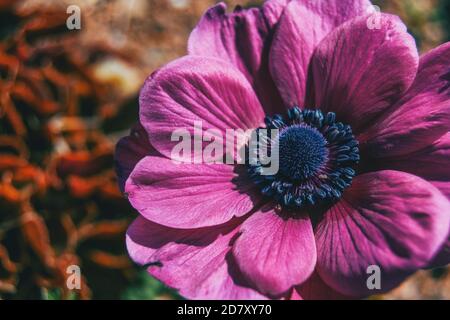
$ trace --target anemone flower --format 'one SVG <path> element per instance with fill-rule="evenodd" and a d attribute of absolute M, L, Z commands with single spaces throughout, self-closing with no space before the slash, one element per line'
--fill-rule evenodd
<path fill-rule="evenodd" d="M 126 241 L 131 259 L 148 268 L 149 273 L 188 299 L 296 299 L 357 298 L 388 291 L 419 269 L 449 263 L 450 184 L 450 42 L 420 57 L 414 41 L 398 17 L 369 11 L 371 4 L 364 0 L 268 0 L 259 8 L 243 9 L 239 7 L 231 14 L 222 3 L 208 10 L 190 36 L 189 55 L 167 64 L 147 79 L 141 91 L 139 122 L 130 135 L 119 142 L 116 153 L 117 169 L 121 187 L 139 216 L 129 228 Z M 177 142 L 171 140 L 172 133 L 180 128 L 194 128 L 194 121 L 202 121 L 205 130 L 212 129 L 225 134 L 226 129 L 278 129 L 279 169 L 275 175 L 261 175 L 261 165 L 173 162 L 170 154 Z M 367 286 L 368 272 L 373 265 L 380 269 L 380 286 Z"/>

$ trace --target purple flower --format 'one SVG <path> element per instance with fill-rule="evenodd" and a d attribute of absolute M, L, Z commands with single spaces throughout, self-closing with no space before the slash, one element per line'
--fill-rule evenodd
<path fill-rule="evenodd" d="M 450 189 L 450 42 L 420 57 L 414 41 L 398 18 L 388 14 L 368 15 L 370 3 L 364 0 L 270 0 L 261 7 L 227 14 L 225 4 L 220 4 L 207 11 L 189 38 L 189 55 L 164 66 L 145 81 L 140 98 L 140 122 L 129 135 L 118 143 L 116 158 L 121 186 L 140 215 L 127 231 L 127 248 L 134 261 L 148 267 L 148 272 L 186 297 L 195 299 L 322 298 L 361 297 L 390 290 L 418 269 L 449 263 Z M 279 129 L 280 171 L 272 176 L 260 175 L 261 165 L 175 164 L 170 158 L 175 142 L 170 141 L 172 132 L 179 128 L 192 128 L 200 119 L 205 129 L 255 129 L 263 127 Z M 377 265 L 381 271 L 381 290 L 369 290 L 367 267 Z"/>

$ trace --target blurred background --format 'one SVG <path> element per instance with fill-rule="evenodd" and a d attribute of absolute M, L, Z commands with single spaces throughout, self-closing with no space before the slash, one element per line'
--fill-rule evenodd
<path fill-rule="evenodd" d="M 129 223 L 136 215 L 118 190 L 113 167 L 114 145 L 120 137 L 127 135 L 138 114 L 138 91 L 146 76 L 165 63 L 185 54 L 188 35 L 205 9 L 219 1 L 211 0 L 23 0 L 0 0 L 0 299 L 177 299 L 177 295 L 149 276 L 128 259 L 124 244 L 124 234 Z M 387 0 L 374 2 L 382 11 L 400 15 L 416 39 L 421 52 L 425 52 L 450 39 L 450 0 Z M 445 269 L 418 272 L 392 292 L 371 299 L 450 299 L 450 271 Z M 81 266 L 83 278 L 80 290 L 70 291 L 66 289 L 66 267 L 75 264 Z M 67 7 L 73 3 L 81 8 L 81 30 L 67 30 Z M 249 7 L 263 2 L 256 0 L 225 0 L 231 6 L 239 4 Z"/>

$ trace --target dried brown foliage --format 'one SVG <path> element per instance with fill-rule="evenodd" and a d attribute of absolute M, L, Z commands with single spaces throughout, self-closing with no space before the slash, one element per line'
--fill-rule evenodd
<path fill-rule="evenodd" d="M 80 265 L 83 272 L 82 287 L 76 292 L 79 299 L 91 298 L 91 286 L 108 283 L 105 289 L 112 292 L 103 294 L 99 291 L 99 297 L 113 297 L 115 288 L 127 283 L 132 273 L 132 265 L 126 256 L 123 243 L 125 230 L 133 214 L 118 189 L 113 168 L 114 140 L 104 134 L 118 123 L 128 98 L 109 83 L 98 79 L 94 68 L 107 58 L 127 63 L 129 57 L 99 41 L 81 44 L 80 33 L 67 30 L 65 8 L 45 9 L 21 7 L 19 1 L 0 0 L 1 41 L 0 48 L 0 297 L 41 298 L 49 291 L 59 290 L 61 298 L 68 298 L 70 294 L 66 287 L 67 267 L 74 264 Z"/>

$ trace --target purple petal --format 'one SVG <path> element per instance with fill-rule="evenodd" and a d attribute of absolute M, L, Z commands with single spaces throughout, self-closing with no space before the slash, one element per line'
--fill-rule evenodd
<path fill-rule="evenodd" d="M 164 156 L 171 157 L 172 150 L 180 141 L 171 141 L 172 134 L 180 129 L 188 132 L 194 137 L 194 123 L 201 120 L 203 132 L 210 129 L 219 130 L 220 136 L 216 133 L 212 136 L 223 138 L 225 151 L 225 143 L 226 129 L 240 129 L 244 130 L 259 127 L 264 117 L 264 112 L 252 88 L 243 75 L 230 64 L 215 58 L 187 56 L 171 63 L 160 70 L 146 81 L 140 96 L 140 121 L 149 134 L 151 144 Z M 192 161 L 191 155 L 181 156 L 179 160 Z M 198 157 L 203 150 L 198 150 L 193 156 Z"/>
<path fill-rule="evenodd" d="M 308 78 L 308 68 L 311 57 L 315 48 L 326 35 L 343 23 L 348 20 L 367 13 L 371 1 L 361 0 L 320 0 L 310 1 L 293 1 L 289 3 L 280 19 L 274 38 L 270 54 L 270 71 L 287 107 L 297 106 L 303 106 L 305 102 L 306 83 Z"/>
<path fill-rule="evenodd" d="M 351 125 L 354 133 L 359 133 L 370 124 L 394 103 L 400 99 L 413 82 L 417 72 L 419 57 L 413 37 L 407 33 L 406 27 L 397 16 L 379 14 L 379 25 L 374 29 L 368 29 L 368 17 L 360 17 L 347 22 L 328 35 L 319 45 L 314 53 L 311 61 L 312 83 L 314 97 L 314 106 L 325 111 L 331 111 L 336 113 L 340 121 Z"/>
<path fill-rule="evenodd" d="M 270 205 L 254 213 L 249 219 L 245 221 L 240 230 L 242 234 L 239 237 L 233 247 L 233 253 L 239 268 L 244 276 L 262 293 L 274 296 L 287 292 L 290 288 L 303 282 L 310 276 L 314 269 L 316 261 L 316 251 L 312 226 L 309 218 L 285 219 L 279 216 Z"/>
<path fill-rule="evenodd" d="M 138 122 L 131 130 L 130 135 L 120 139 L 116 146 L 115 155 L 115 164 L 120 190 L 124 193 L 125 183 L 126 181 L 136 165 L 140 160 L 146 156 L 151 155 L 155 156 L 159 155 L 149 142 L 147 134 L 144 128 Z"/>
<path fill-rule="evenodd" d="M 391 159 L 384 159 L 380 165 L 385 169 L 390 169 L 407 172 L 418 176 L 430 182 L 443 192 L 450 200 L 450 133 L 448 133 L 432 144 L 425 148 L 403 157 L 395 157 Z"/>
<path fill-rule="evenodd" d="M 159 224 L 170 227 L 186 229 L 210 226 L 223 224 L 235 216 L 242 216 L 249 212 L 254 206 L 253 200 L 257 201 L 259 193 L 255 192 L 255 187 L 252 183 L 245 180 L 238 174 L 233 166 L 214 164 L 177 164 L 166 158 L 160 157 L 146 157 L 138 163 L 127 182 L 125 190 L 131 203 L 145 218 Z"/>
<path fill-rule="evenodd" d="M 433 50 L 420 58 L 420 63 L 417 77 L 404 97 L 381 119 L 377 123 L 360 141 L 367 141 L 363 146 L 372 157 L 381 158 L 406 155 L 425 147 L 431 144 L 449 131 L 450 125 L 450 42 Z"/>
<path fill-rule="evenodd" d="M 305 300 L 347 300 L 351 298 L 340 293 L 336 291 L 327 285 L 320 277 L 317 272 L 314 272 L 312 276 L 304 283 L 294 289 L 293 297 L 297 296 Z"/>
<path fill-rule="evenodd" d="M 432 145 L 406 156 L 400 157 L 395 157 L 392 159 L 384 159 L 380 166 L 390 169 L 407 172 L 419 176 L 436 186 L 450 201 L 450 133 L 447 133 Z M 447 242 L 433 260 L 429 267 L 437 267 L 444 266 L 450 263 L 450 239 Z"/>
<path fill-rule="evenodd" d="M 139 216 L 128 229 L 126 240 L 127 248 L 132 259 L 140 265 L 148 265 L 148 272 L 167 285 L 178 290 L 181 295 L 190 299 L 218 299 L 222 300 L 239 299 L 265 299 L 265 297 L 245 285 L 230 258 L 229 252 L 231 248 L 230 244 L 237 231 L 237 221 L 220 227 L 187 230 L 171 229 L 151 222 Z"/>
<path fill-rule="evenodd" d="M 288 295 L 286 299 L 289 300 L 304 300 L 303 298 L 295 288 L 293 289 L 292 289 L 290 294 Z"/>
<path fill-rule="evenodd" d="M 395 171 L 379 171 L 358 176 L 342 200 L 331 208 L 326 214 L 315 230 L 318 255 L 317 269 L 320 276 L 327 284 L 336 290 L 350 296 L 365 296 L 388 291 L 396 286 L 409 275 L 428 264 L 447 237 L 450 224 L 450 204 L 440 191 L 424 180 L 406 173 Z M 381 289 L 370 290 L 367 285 L 367 280 L 372 273 L 367 271 L 368 266 L 377 265 L 381 271 Z"/>
<path fill-rule="evenodd" d="M 268 113 L 273 113 L 277 107 L 281 107 L 281 100 L 268 70 L 268 53 L 274 28 L 288 0 L 269 0 L 260 8 L 253 8 L 246 10 L 238 8 L 233 13 L 227 14 L 225 4 L 221 3 L 208 10 L 192 33 L 189 40 L 189 54 L 207 56 L 219 58 L 231 63 L 243 73 L 254 88 L 262 104 Z"/>

